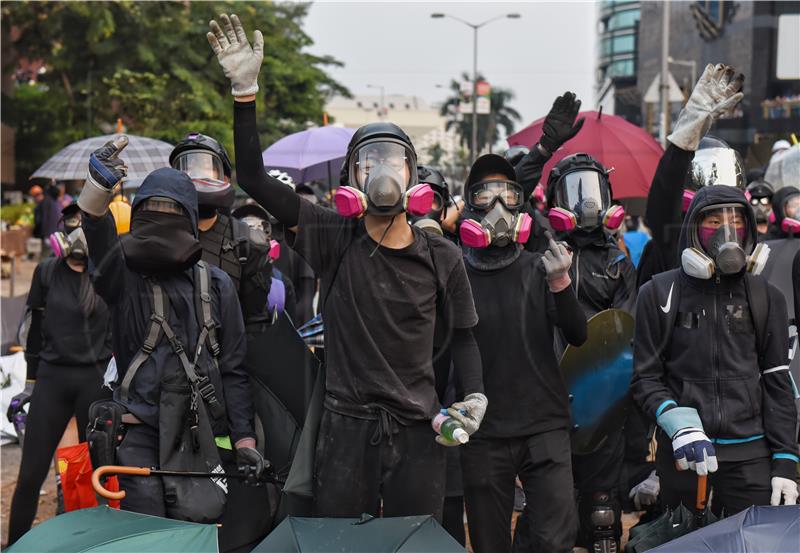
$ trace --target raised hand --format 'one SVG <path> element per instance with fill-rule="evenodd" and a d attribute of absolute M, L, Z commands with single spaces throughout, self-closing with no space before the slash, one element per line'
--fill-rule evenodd
<path fill-rule="evenodd" d="M 549 288 L 554 293 L 560 292 L 568 287 L 571 283 L 569 272 L 572 260 L 572 255 L 567 247 L 562 243 L 556 242 L 549 231 L 545 231 L 545 235 L 548 240 L 549 246 L 542 258 L 542 264 L 544 268 Z"/>
<path fill-rule="evenodd" d="M 543 134 L 539 143 L 549 154 L 553 154 L 561 146 L 576 135 L 582 127 L 584 122 L 583 118 L 575 122 L 580 109 L 581 103 L 573 92 L 566 91 L 562 96 L 557 97 L 543 124 Z"/>
<path fill-rule="evenodd" d="M 686 151 L 696 151 L 702 138 L 706 135 L 712 124 L 722 115 L 731 112 L 742 99 L 744 95 L 741 91 L 744 80 L 743 74 L 737 73 L 734 67 L 722 64 L 713 65 L 709 64 L 705 69 L 674 126 L 673 132 L 668 136 L 668 140 L 676 146 Z"/>
<path fill-rule="evenodd" d="M 207 33 L 207 39 L 221 66 L 225 75 L 231 82 L 233 96 L 249 96 L 258 93 L 258 75 L 263 59 L 264 38 L 260 30 L 255 30 L 253 34 L 253 47 L 249 43 L 246 33 L 237 15 L 231 15 L 221 14 L 220 19 L 222 27 L 215 20 L 211 20 L 209 24 L 211 32 Z"/>
<path fill-rule="evenodd" d="M 122 134 L 113 140 L 108 142 L 90 155 L 87 178 L 78 200 L 78 205 L 81 210 L 94 217 L 102 217 L 106 212 L 116 187 L 127 174 L 127 168 L 123 160 L 117 157 L 128 144 L 128 137 Z"/>

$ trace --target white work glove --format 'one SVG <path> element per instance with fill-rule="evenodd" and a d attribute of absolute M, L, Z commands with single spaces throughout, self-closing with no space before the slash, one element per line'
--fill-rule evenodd
<path fill-rule="evenodd" d="M 256 29 L 253 34 L 253 48 L 249 43 L 244 29 L 237 15 L 228 16 L 223 14 L 219 16 L 222 23 L 222 29 L 215 20 L 211 20 L 209 24 L 211 32 L 207 33 L 207 39 L 217 57 L 226 77 L 231 81 L 233 96 L 248 96 L 258 93 L 258 75 L 263 59 L 263 51 L 264 41 L 262 33 Z"/>
<path fill-rule="evenodd" d="M 781 477 L 772 477 L 771 480 L 772 493 L 770 503 L 771 505 L 776 506 L 781 504 L 781 496 L 783 496 L 783 500 L 784 505 L 796 505 L 798 498 L 798 484 L 793 480 Z"/>
<path fill-rule="evenodd" d="M 448 414 L 462 424 L 466 432 L 470 435 L 474 434 L 478 430 L 486 412 L 488 404 L 488 399 L 484 394 L 478 393 L 471 393 L 466 396 L 463 401 L 454 403 L 448 408 Z"/>
<path fill-rule="evenodd" d="M 670 142 L 685 151 L 696 151 L 702 138 L 706 135 L 712 124 L 724 113 L 731 112 L 744 96 L 740 91 L 745 77 L 736 71 L 733 67 L 722 64 L 713 65 L 709 64 L 696 84 L 686 105 L 682 110 L 674 126 L 673 132 L 667 137 Z"/>
<path fill-rule="evenodd" d="M 657 500 L 660 490 L 660 480 L 654 469 L 647 478 L 635 486 L 630 490 L 629 497 L 633 499 L 635 508 L 637 511 L 641 510 L 645 507 L 655 504 Z"/>
<path fill-rule="evenodd" d="M 549 243 L 548 249 L 541 259 L 546 275 L 546 279 L 550 290 L 554 293 L 560 292 L 568 287 L 571 283 L 571 279 L 569 275 L 569 271 L 572 261 L 572 254 L 565 244 L 556 242 L 549 231 L 544 231 Z"/>

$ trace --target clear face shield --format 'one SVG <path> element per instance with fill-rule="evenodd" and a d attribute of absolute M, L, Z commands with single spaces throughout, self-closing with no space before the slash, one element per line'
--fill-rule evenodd
<path fill-rule="evenodd" d="M 784 217 L 793 219 L 800 220 L 800 194 L 794 194 L 787 199 L 784 203 L 783 209 Z"/>
<path fill-rule="evenodd" d="M 556 191 L 556 202 L 557 206 L 575 213 L 578 227 L 588 230 L 595 228 L 602 223 L 603 215 L 610 205 L 610 193 L 604 175 L 595 170 L 579 170 L 565 174 L 561 179 L 562 183 Z"/>
<path fill-rule="evenodd" d="M 721 185 L 744 187 L 744 177 L 741 162 L 736 151 L 731 148 L 706 148 L 696 152 L 690 167 L 690 176 L 695 190 L 704 186 Z"/>
<path fill-rule="evenodd" d="M 221 159 L 207 150 L 190 150 L 180 154 L 173 162 L 173 167 L 178 170 L 187 174 L 191 179 L 199 179 L 222 182 L 226 181 L 224 166 Z"/>
<path fill-rule="evenodd" d="M 713 261 L 722 274 L 736 274 L 745 267 L 746 257 L 752 250 L 751 236 L 748 219 L 743 206 L 736 204 L 710 206 L 703 210 L 697 215 L 694 242 L 693 246 L 705 252 Z"/>
<path fill-rule="evenodd" d="M 352 158 L 350 174 L 356 187 L 365 192 L 375 206 L 388 208 L 394 206 L 400 202 L 403 195 L 409 187 L 411 174 L 411 168 L 405 145 L 389 140 L 382 140 L 368 143 L 361 146 Z"/>

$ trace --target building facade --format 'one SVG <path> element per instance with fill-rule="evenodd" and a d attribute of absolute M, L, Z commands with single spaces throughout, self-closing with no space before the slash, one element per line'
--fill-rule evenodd
<path fill-rule="evenodd" d="M 638 41 L 641 6 L 639 1 L 612 0 L 599 2 L 598 29 L 599 36 L 596 87 L 598 94 L 598 104 L 603 106 L 604 112 L 619 115 L 637 125 L 641 124 L 641 93 L 637 85 Z"/>

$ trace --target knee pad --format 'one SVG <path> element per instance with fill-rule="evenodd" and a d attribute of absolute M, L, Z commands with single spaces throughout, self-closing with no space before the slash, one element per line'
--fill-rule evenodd
<path fill-rule="evenodd" d="M 616 521 L 616 516 L 613 503 L 611 496 L 608 492 L 595 492 L 592 497 L 592 506 L 590 518 L 592 526 L 592 549 L 593 553 L 616 553 L 620 550 L 614 528 Z"/>

